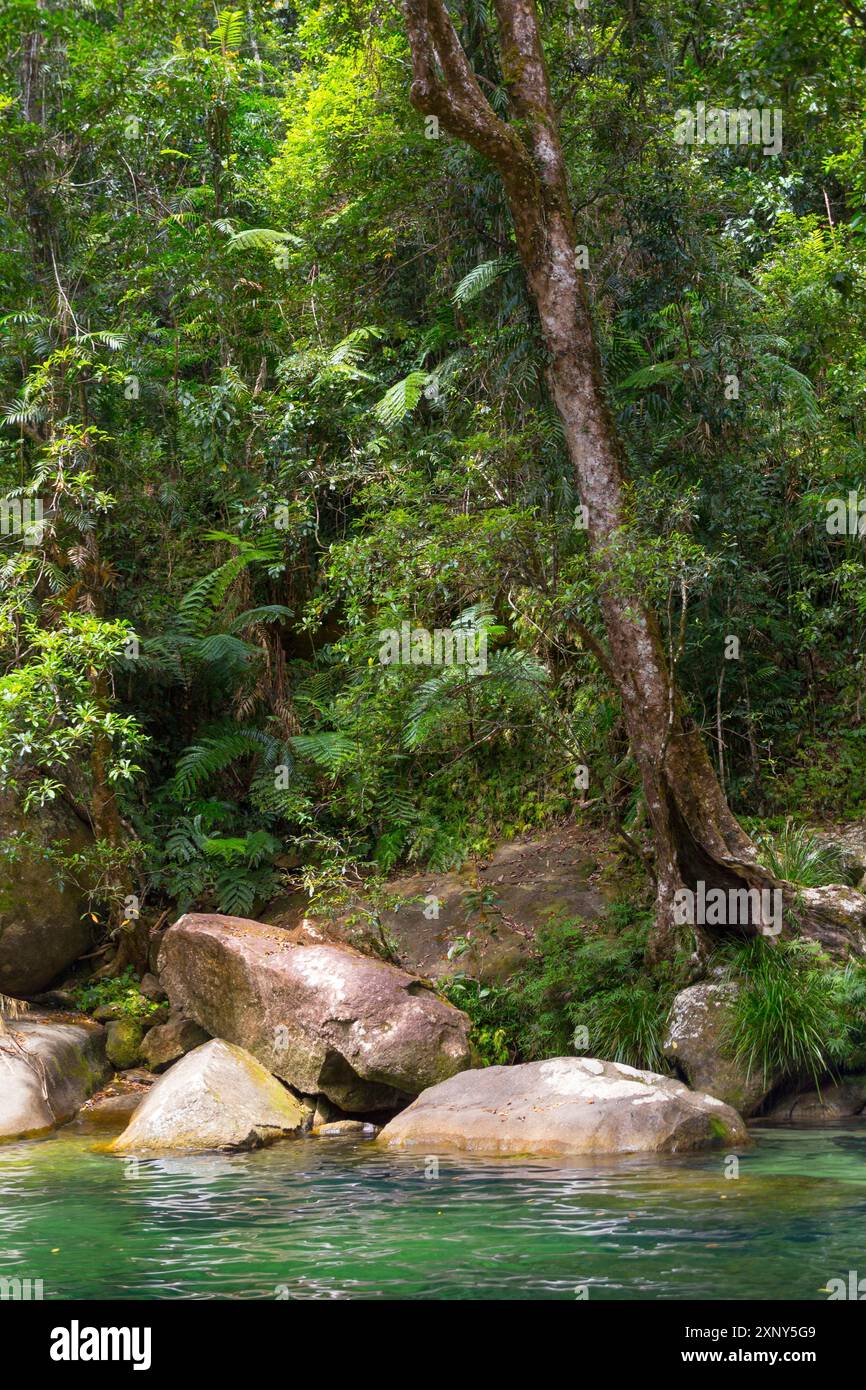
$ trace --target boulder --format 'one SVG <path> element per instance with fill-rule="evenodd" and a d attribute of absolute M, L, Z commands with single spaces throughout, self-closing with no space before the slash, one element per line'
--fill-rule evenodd
<path fill-rule="evenodd" d="M 196 1023 L 180 1014 L 173 1016 L 165 1023 L 150 1029 L 144 1038 L 140 1051 L 142 1060 L 152 1071 L 162 1071 L 193 1050 L 208 1041 L 210 1035 Z"/>
<path fill-rule="evenodd" d="M 133 1019 L 127 1017 L 109 1021 L 106 1026 L 106 1052 L 108 1059 L 115 1068 L 122 1070 L 135 1066 L 141 1059 L 141 1049 L 144 1036 L 144 1031 L 140 1023 Z"/>
<path fill-rule="evenodd" d="M 125 1092 L 117 1095 L 107 1096 L 80 1113 L 96 1124 L 113 1127 L 119 1123 L 127 1124 L 140 1105 L 146 1093 Z"/>
<path fill-rule="evenodd" d="M 678 1153 L 718 1144 L 739 1145 L 748 1139 L 741 1116 L 716 1098 L 698 1094 L 673 1079 L 612 1062 L 580 1057 L 565 1057 L 513 1066 L 495 1066 L 461 1073 L 423 1093 L 417 1100 L 384 1127 L 377 1142 L 393 1149 L 433 1150 L 442 1147 L 489 1155 L 538 1155 L 561 1156 L 651 1152 Z"/>
<path fill-rule="evenodd" d="M 742 1115 L 748 1117 L 756 1112 L 779 1079 L 772 1076 L 765 1079 L 761 1069 L 748 1073 L 746 1068 L 725 1053 L 725 1026 L 739 987 L 734 981 L 717 978 L 688 987 L 675 996 L 662 1049 L 666 1058 L 674 1063 L 693 1089 L 714 1096 L 735 1108 Z"/>
<path fill-rule="evenodd" d="M 816 1124 L 829 1123 L 858 1115 L 866 1108 L 866 1076 L 858 1075 L 845 1078 L 837 1083 L 828 1083 L 819 1090 L 814 1089 L 788 1095 L 779 1100 L 767 1114 L 768 1119 L 799 1124 Z"/>
<path fill-rule="evenodd" d="M 25 1137 L 46 1132 L 72 1118 L 90 1096 L 102 1086 L 111 1071 L 106 1059 L 104 1030 L 98 1025 L 58 1023 L 37 1019 L 21 1019 L 6 1025 L 6 1031 L 0 1035 L 0 1141 Z"/>
<path fill-rule="evenodd" d="M 92 834 L 62 801 L 49 802 L 36 816 L 24 816 L 11 796 L 0 794 L 0 993 L 12 996 L 32 996 L 46 987 L 85 951 L 91 938 L 83 894 L 69 881 L 59 883 L 56 869 L 45 856 L 49 846 L 61 846 L 68 852 L 82 851 L 92 843 Z"/>
<path fill-rule="evenodd" d="M 139 984 L 139 992 L 147 999 L 155 1003 L 160 1004 L 166 1002 L 167 996 L 160 983 L 157 976 L 147 971 L 142 977 Z"/>
<path fill-rule="evenodd" d="M 133 1085 L 120 1081 L 93 1096 L 82 1108 L 78 1116 L 78 1121 L 86 1121 L 97 1126 L 115 1128 L 125 1127 L 147 1093 L 147 1088 L 141 1085 Z"/>
<path fill-rule="evenodd" d="M 215 1038 L 185 1056 L 150 1088 L 124 1132 L 109 1146 L 115 1152 L 157 1152 L 177 1150 L 252 1149 L 301 1132 L 307 1112 L 305 1107 L 246 1050 Z"/>
<path fill-rule="evenodd" d="M 616 846 L 583 827 L 562 826 L 498 846 L 484 863 L 473 858 L 463 869 L 447 873 L 405 875 L 389 880 L 384 901 L 356 898 L 341 905 L 327 922 L 327 935 L 371 954 L 380 954 L 383 938 L 390 944 L 401 967 L 430 980 L 466 973 L 486 983 L 502 984 L 526 963 L 536 933 L 558 920 L 594 921 L 604 914 L 607 900 L 592 877 L 599 864 L 619 852 Z M 309 908 L 309 898 L 301 890 L 271 902 L 265 920 L 275 925 L 297 927 Z M 375 918 L 381 929 L 364 926 Z"/>
<path fill-rule="evenodd" d="M 346 946 L 327 942 L 307 926 L 291 931 L 236 917 L 191 914 L 181 918 L 166 934 L 160 956 L 160 979 L 173 1004 L 213 1035 L 245 1047 L 270 1071 L 307 1096 L 321 1093 L 350 1115 L 398 1108 L 424 1090 L 469 1065 L 469 1019 L 409 973 Z"/>
<path fill-rule="evenodd" d="M 319 1095 L 316 1099 L 311 1124 L 313 1129 L 346 1119 L 338 1107 L 332 1105 L 326 1097 Z"/>

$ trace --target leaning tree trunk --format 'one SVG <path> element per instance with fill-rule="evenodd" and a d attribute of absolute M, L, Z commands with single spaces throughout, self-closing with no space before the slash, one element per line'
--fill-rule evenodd
<path fill-rule="evenodd" d="M 509 96 L 511 122 L 500 119 L 485 99 L 443 0 L 402 0 L 413 63 L 412 103 L 493 162 L 502 178 L 529 291 L 535 304 L 548 358 L 547 383 L 560 416 L 582 503 L 587 508 L 589 545 L 598 576 L 601 608 L 608 639 L 608 664 L 616 680 L 631 748 L 639 769 L 655 842 L 657 891 L 656 924 L 648 952 L 652 961 L 670 954 L 683 935 L 674 907 L 679 889 L 780 889 L 788 917 L 836 953 L 866 948 L 866 898 L 841 887 L 801 890 L 777 880 L 759 865 L 756 847 L 732 815 L 699 733 L 685 711 L 666 657 L 659 623 L 618 563 L 630 541 L 626 526 L 623 448 L 605 398 L 600 360 L 586 287 L 580 270 L 564 160 L 533 0 L 495 0 L 501 68 Z M 751 906 L 744 932 L 753 934 L 771 925 Z M 696 944 L 702 955 L 711 943 L 712 934 L 694 926 Z"/>

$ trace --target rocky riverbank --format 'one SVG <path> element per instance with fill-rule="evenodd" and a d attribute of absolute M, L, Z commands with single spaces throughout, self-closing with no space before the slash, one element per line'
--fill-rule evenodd
<path fill-rule="evenodd" d="M 139 1052 L 165 1055 L 146 1039 L 169 1028 L 182 1056 L 171 1061 L 151 1087 L 114 1081 L 113 1094 L 90 1102 L 90 1112 L 129 1121 L 111 1148 L 120 1153 L 248 1148 L 305 1135 L 376 1134 L 384 1122 L 383 1144 L 453 1146 L 494 1154 L 671 1152 L 745 1140 L 745 1128 L 735 1111 L 715 1098 L 691 1091 L 679 1081 L 596 1059 L 570 1057 L 516 1067 L 472 1068 L 468 1017 L 441 998 L 421 979 L 343 944 L 330 943 L 310 924 L 293 931 L 236 918 L 187 915 L 166 932 L 158 957 L 159 990 L 166 993 L 172 1016 L 138 1039 Z M 76 1114 L 112 1072 L 106 1049 L 118 1055 L 117 1019 L 102 1025 L 43 1018 L 12 1022 L 0 1042 L 0 1063 L 5 1069 L 0 1133 L 5 1139 L 42 1134 Z"/>
<path fill-rule="evenodd" d="M 133 1017 L 116 1005 L 97 1006 L 91 1016 L 34 1007 L 0 1029 L 0 1140 L 42 1136 L 80 1113 L 111 1130 L 127 1124 L 116 1150 L 253 1147 L 287 1137 L 378 1134 L 387 1146 L 457 1147 L 477 1152 L 562 1154 L 666 1151 L 744 1141 L 743 1117 L 812 1125 L 866 1113 L 866 1074 L 796 1084 L 781 1071 L 750 1066 L 727 1045 L 741 984 L 722 968 L 678 992 L 669 1009 L 658 1071 L 577 1055 L 509 1066 L 484 1066 L 466 1013 L 442 996 L 432 981 L 472 969 L 491 983 L 532 956 L 547 922 L 567 911 L 593 926 L 602 922 L 608 888 L 598 870 L 599 846 L 576 845 L 578 831 L 568 829 L 503 848 L 473 873 L 394 880 L 390 906 L 379 915 L 376 947 L 353 928 L 358 916 L 349 910 L 311 922 L 290 901 L 274 907 L 263 922 L 210 914 L 187 914 L 152 940 L 151 969 L 135 987 L 148 1013 Z M 21 913 L 4 928 L 5 946 L 30 929 Z M 34 951 L 26 953 L 30 981 L 46 982 Z M 866 859 L 849 833 L 845 853 Z"/>

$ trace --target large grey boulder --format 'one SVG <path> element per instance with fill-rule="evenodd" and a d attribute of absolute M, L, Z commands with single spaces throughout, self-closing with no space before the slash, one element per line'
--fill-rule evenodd
<path fill-rule="evenodd" d="M 111 1071 L 105 1055 L 105 1032 L 100 1026 L 89 1024 L 54 1023 L 37 1019 L 21 1019 L 5 1024 L 6 1031 L 0 1035 L 0 1141 L 33 1136 L 48 1131 L 72 1118 L 90 1096 L 105 1082 Z"/>
<path fill-rule="evenodd" d="M 766 1078 L 761 1069 L 751 1071 L 728 1054 L 726 1028 L 739 987 L 734 981 L 719 978 L 701 982 L 678 993 L 673 1002 L 663 1046 L 664 1057 L 675 1064 L 693 1089 L 714 1096 L 732 1106 L 743 1116 L 752 1116 L 780 1079 L 772 1075 Z"/>
<path fill-rule="evenodd" d="M 175 1150 L 251 1149 L 301 1132 L 309 1111 L 250 1054 L 241 1048 L 215 1038 L 184 1057 L 152 1086 L 122 1134 L 109 1147 L 116 1152 L 159 1152 Z"/>
<path fill-rule="evenodd" d="M 715 1098 L 692 1092 L 679 1081 L 619 1064 L 590 1058 L 566 1057 L 508 1067 L 498 1066 L 464 1072 L 425 1092 L 382 1130 L 378 1142 L 394 1149 L 455 1149 L 487 1155 L 535 1154 L 557 1156 L 650 1152 L 679 1153 L 717 1144 L 738 1145 L 748 1138 L 739 1114 Z"/>
<path fill-rule="evenodd" d="M 85 899 L 70 881 L 59 883 L 56 868 L 45 858 L 48 846 L 62 846 L 65 852 L 82 851 L 92 843 L 92 834 L 63 802 L 48 803 L 37 816 L 25 817 L 11 796 L 0 794 L 0 993 L 12 996 L 28 996 L 42 991 L 86 950 L 90 938 Z"/>
<path fill-rule="evenodd" d="M 236 917 L 191 914 L 181 918 L 165 935 L 159 961 L 160 979 L 173 1005 L 211 1034 L 245 1047 L 275 1074 L 306 1095 L 323 1094 L 345 1112 L 358 1113 L 398 1108 L 426 1088 L 469 1066 L 468 1018 L 406 972 L 345 946 L 329 943 L 308 927 L 291 931 Z"/>

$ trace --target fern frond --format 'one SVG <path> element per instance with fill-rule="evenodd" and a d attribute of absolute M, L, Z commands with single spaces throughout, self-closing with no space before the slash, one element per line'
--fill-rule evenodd
<path fill-rule="evenodd" d="M 276 256 L 290 246 L 299 247 L 303 245 L 302 239 L 291 233 L 264 228 L 251 228 L 232 234 L 227 244 L 227 251 L 264 251 Z"/>
<path fill-rule="evenodd" d="M 186 798 L 218 773 L 243 757 L 257 756 L 272 766 L 282 759 L 288 761 L 283 743 L 265 731 L 252 727 L 241 727 L 218 731 L 186 749 L 179 758 L 169 789 L 172 795 L 179 799 Z"/>
<path fill-rule="evenodd" d="M 496 280 L 517 264 L 516 258 L 508 256 L 479 263 L 463 277 L 456 287 L 452 296 L 452 303 L 461 306 L 474 300 L 487 290 Z"/>
<path fill-rule="evenodd" d="M 406 414 L 414 410 L 421 398 L 425 386 L 429 379 L 428 374 L 422 371 L 414 370 L 390 388 L 374 407 L 373 412 L 380 423 L 388 429 L 392 428 L 402 420 Z"/>
<path fill-rule="evenodd" d="M 236 616 L 229 625 L 229 633 L 239 633 L 248 627 L 263 623 L 268 623 L 291 619 L 293 611 L 284 605 L 276 604 L 264 605 L 247 611 Z"/>
<path fill-rule="evenodd" d="M 346 761 L 355 757 L 357 753 L 355 741 L 341 732 L 324 731 L 309 735 L 298 735 L 291 738 L 290 742 L 295 751 L 308 758 L 332 774 L 337 772 Z"/>
<path fill-rule="evenodd" d="M 226 56 L 239 50 L 243 42 L 244 34 L 244 16 L 242 10 L 235 10 L 226 8 L 219 12 L 217 25 L 210 35 L 209 40 L 212 47 Z"/>

